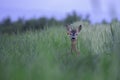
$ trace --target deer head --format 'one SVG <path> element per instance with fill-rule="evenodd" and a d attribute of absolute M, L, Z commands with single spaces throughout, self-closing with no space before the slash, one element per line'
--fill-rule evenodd
<path fill-rule="evenodd" d="M 70 37 L 72 41 L 73 40 L 76 40 L 78 35 L 82 28 L 82 25 L 78 25 L 80 26 L 76 29 L 72 29 L 69 25 L 66 25 L 67 33 Z"/>

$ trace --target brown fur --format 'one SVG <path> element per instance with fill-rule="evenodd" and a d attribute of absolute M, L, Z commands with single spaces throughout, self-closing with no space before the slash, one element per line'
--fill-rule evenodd
<path fill-rule="evenodd" d="M 77 38 L 73 39 L 71 39 L 71 53 L 76 52 L 74 53 L 80 54 L 80 53 L 77 49 Z M 72 30 L 69 26 L 69 25 L 66 26 L 67 32 L 67 33 L 69 36 L 72 32 Z M 79 29 L 74 30 L 77 31 L 74 33 L 79 33 L 81 31 L 82 27 L 81 25 L 77 28 Z M 78 35 L 77 34 L 77 36 L 78 36 Z"/>

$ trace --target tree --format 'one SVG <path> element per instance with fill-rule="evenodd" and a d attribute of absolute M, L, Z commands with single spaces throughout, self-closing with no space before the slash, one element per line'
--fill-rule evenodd
<path fill-rule="evenodd" d="M 91 15 L 87 14 L 84 20 L 85 21 L 89 23 L 91 23 L 90 20 L 90 16 Z"/>
<path fill-rule="evenodd" d="M 39 28 L 40 29 L 44 29 L 45 27 L 48 23 L 48 19 L 44 17 L 41 17 L 41 18 L 37 20 L 37 24 Z"/>
<path fill-rule="evenodd" d="M 2 23 L 3 26 L 10 26 L 12 24 L 11 19 L 12 18 L 8 17 L 4 19 Z"/>
<path fill-rule="evenodd" d="M 31 20 L 27 20 L 25 23 L 24 28 L 23 26 L 23 31 L 30 30 L 35 30 L 38 26 L 37 25 L 37 21 L 34 19 L 29 19 Z"/>
<path fill-rule="evenodd" d="M 73 14 L 67 14 L 67 16 L 64 21 L 66 23 L 64 24 L 69 24 L 82 19 L 81 18 L 81 17 L 78 16 L 74 10 L 72 13 Z"/>
<path fill-rule="evenodd" d="M 15 33 L 20 32 L 22 32 L 22 30 L 24 26 L 24 20 L 21 18 L 20 18 L 15 22 L 13 24 L 13 28 L 15 29 L 13 29 Z"/>
<path fill-rule="evenodd" d="M 102 22 L 102 24 L 108 24 L 106 20 L 104 19 Z"/>

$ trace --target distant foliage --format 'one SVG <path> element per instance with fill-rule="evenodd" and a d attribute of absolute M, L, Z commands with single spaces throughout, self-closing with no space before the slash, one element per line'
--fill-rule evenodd
<path fill-rule="evenodd" d="M 11 25 L 12 24 L 11 19 L 12 18 L 8 17 L 7 18 L 3 20 L 2 25 L 4 26 Z"/>
<path fill-rule="evenodd" d="M 8 17 L 1 22 L 0 25 L 0 34 L 5 34 L 3 33 L 12 34 L 22 33 L 30 30 L 31 31 L 39 30 L 43 30 L 49 27 L 53 26 L 57 26 L 69 24 L 80 21 L 83 22 L 88 23 L 89 26 L 91 24 L 90 19 L 90 15 L 88 14 L 87 13 L 86 17 L 82 18 L 82 16 L 78 15 L 74 10 L 71 14 L 67 14 L 65 18 L 62 20 L 57 20 L 57 19 L 53 17 L 51 18 L 41 17 L 37 19 L 33 18 L 28 20 L 23 20 L 25 19 L 20 18 L 16 21 L 13 22 L 10 17 Z M 113 19 L 111 23 L 120 22 L 116 19 L 117 18 Z M 109 24 L 104 20 L 101 22 L 104 24 Z"/>
<path fill-rule="evenodd" d="M 64 22 L 65 23 L 69 24 L 74 22 L 77 21 L 81 20 L 81 17 L 77 15 L 75 11 L 71 14 L 68 14 L 65 19 Z"/>
<path fill-rule="evenodd" d="M 108 24 L 106 20 L 104 20 L 103 19 L 102 24 Z"/>

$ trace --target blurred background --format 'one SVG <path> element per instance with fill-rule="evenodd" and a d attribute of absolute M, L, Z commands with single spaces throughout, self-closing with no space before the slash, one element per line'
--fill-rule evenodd
<path fill-rule="evenodd" d="M 99 23 L 109 23 L 113 20 L 119 21 L 120 19 L 120 13 L 119 6 L 120 0 L 76 0 L 72 1 L 68 0 L 1 0 L 0 5 L 0 26 L 10 26 L 11 23 L 16 24 L 11 26 L 14 26 L 19 23 L 19 26 L 22 25 L 22 29 L 24 29 L 30 27 L 31 29 L 30 25 L 35 27 L 38 28 L 41 26 L 42 28 L 45 26 L 52 25 L 69 24 L 70 24 L 76 21 L 86 21 L 86 22 L 94 24 Z M 23 26 L 23 23 L 27 23 L 25 24 Z M 28 27 L 25 27 L 26 26 Z"/>
<path fill-rule="evenodd" d="M 82 16 L 82 18 L 89 16 L 90 20 L 93 22 L 100 22 L 104 19 L 109 22 L 112 18 L 116 18 L 120 19 L 120 13 L 119 6 L 120 0 L 76 0 L 72 1 L 68 0 L 1 0 L 0 5 L 0 20 L 5 19 L 3 18 L 9 17 L 13 20 L 17 20 L 18 18 L 22 18 L 26 19 L 35 18 L 44 17 L 42 16 L 49 18 L 53 17 L 60 20 L 66 17 L 66 15 L 72 13 L 74 11 L 80 16 Z"/>

